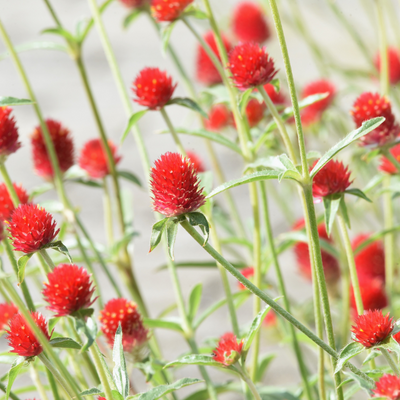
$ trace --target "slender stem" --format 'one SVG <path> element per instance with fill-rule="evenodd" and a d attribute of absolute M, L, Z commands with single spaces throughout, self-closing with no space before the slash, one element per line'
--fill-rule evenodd
<path fill-rule="evenodd" d="M 248 375 L 246 371 L 237 363 L 236 362 L 235 367 L 238 369 L 239 373 L 240 376 L 247 385 L 254 397 L 254 399 L 259 400 L 263 400 L 258 392 L 256 387 L 253 381 Z"/>
<path fill-rule="evenodd" d="M 384 348 L 380 348 L 380 350 L 382 354 L 383 355 L 390 366 L 392 370 L 396 375 L 396 376 L 400 376 L 400 371 L 396 363 L 393 359 L 388 351 Z"/>
<path fill-rule="evenodd" d="M 57 384 L 54 377 L 48 369 L 46 367 L 46 372 L 48 380 L 53 396 L 53 400 L 60 400 L 59 392 L 58 389 Z"/>
<path fill-rule="evenodd" d="M 57 16 L 57 15 L 54 10 L 49 0 L 44 0 L 50 13 L 51 13 L 52 17 L 56 23 L 58 27 L 61 27 L 61 23 Z"/>
<path fill-rule="evenodd" d="M 37 367 L 38 366 L 32 365 L 30 367 L 30 373 L 32 380 L 36 387 L 41 397 L 41 400 L 49 400 L 45 389 L 40 379 L 39 373 Z"/>
<path fill-rule="evenodd" d="M 9 395 L 9 397 L 13 400 L 21 400 L 15 393 L 11 391 Z M 5 393 L 6 393 L 6 389 L 7 390 L 5 385 L 1 382 L 0 383 L 0 390 L 4 392 Z"/>
<path fill-rule="evenodd" d="M 107 240 L 110 247 L 113 243 L 114 241 L 113 226 L 113 219 L 112 206 L 111 201 L 110 194 L 106 177 L 103 178 L 104 196 L 104 206 L 105 224 L 107 235 Z"/>
<path fill-rule="evenodd" d="M 48 272 L 51 272 L 55 267 L 55 266 L 52 260 L 48 254 L 46 250 L 47 249 L 42 249 L 40 250 L 39 251 L 40 255 L 42 256 L 49 268 Z"/>
<path fill-rule="evenodd" d="M 177 147 L 178 147 L 179 151 L 182 155 L 186 157 L 186 152 L 172 123 L 164 107 L 162 108 L 161 108 L 160 112 L 165 122 L 166 123 L 171 134 Z"/>
<path fill-rule="evenodd" d="M 18 207 L 19 203 L 20 203 L 19 198 L 14 187 L 10 177 L 4 163 L 0 163 L 0 171 L 8 192 L 15 208 Z"/>
<path fill-rule="evenodd" d="M 388 96 L 389 92 L 389 73 L 388 54 L 386 33 L 386 29 L 383 10 L 385 6 L 382 0 L 375 0 L 376 13 L 378 21 L 379 33 L 380 60 L 380 82 L 382 95 Z"/>

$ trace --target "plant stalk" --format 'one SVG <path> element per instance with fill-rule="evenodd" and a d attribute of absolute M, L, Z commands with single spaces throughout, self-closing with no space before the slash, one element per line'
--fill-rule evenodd
<path fill-rule="evenodd" d="M 395 374 L 396 376 L 400 376 L 400 371 L 396 363 L 391 356 L 387 349 L 383 348 L 380 348 L 380 350 L 382 354 L 383 355 L 390 366 L 392 370 Z"/>
<path fill-rule="evenodd" d="M 160 112 L 169 130 L 179 151 L 182 155 L 182 156 L 186 157 L 186 152 L 175 129 L 165 109 L 165 107 L 161 108 Z"/>

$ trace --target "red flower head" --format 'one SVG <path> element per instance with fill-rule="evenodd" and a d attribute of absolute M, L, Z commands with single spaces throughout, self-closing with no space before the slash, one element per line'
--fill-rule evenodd
<path fill-rule="evenodd" d="M 384 117 L 385 121 L 378 127 L 371 132 L 360 139 L 362 145 L 372 145 L 370 144 L 382 145 L 394 139 L 397 135 L 399 131 L 399 127 L 395 122 L 395 118 L 392 112 L 390 102 L 386 97 L 381 96 L 377 93 L 365 92 L 358 97 L 354 103 L 351 111 L 350 112 L 357 127 L 360 127 L 364 121 L 377 117 Z"/>
<path fill-rule="evenodd" d="M 233 117 L 232 113 L 225 104 L 217 104 L 212 107 L 209 113 L 209 118 L 205 122 L 207 130 L 217 132 L 230 125 L 233 125 Z"/>
<path fill-rule="evenodd" d="M 277 318 L 276 314 L 274 310 L 270 310 L 267 314 L 263 321 L 263 325 L 267 327 L 276 326 L 277 324 Z"/>
<path fill-rule="evenodd" d="M 382 156 L 380 162 L 379 168 L 380 170 L 390 174 L 398 174 L 399 172 L 397 168 L 393 165 L 391 161 L 389 161 L 386 157 Z M 390 149 L 390 151 L 393 156 L 396 160 L 400 162 L 400 145 L 396 145 Z"/>
<path fill-rule="evenodd" d="M 312 276 L 311 264 L 309 256 L 309 248 L 307 243 L 302 242 L 298 242 L 294 247 L 294 251 L 297 259 L 297 263 L 300 271 L 304 276 L 310 280 Z M 324 250 L 321 250 L 321 254 L 325 276 L 328 282 L 334 282 L 338 280 L 340 275 L 340 270 L 339 265 L 335 257 L 328 253 Z M 318 231 L 319 237 L 332 243 L 333 243 L 332 238 L 329 238 L 327 234 L 325 224 L 321 223 L 323 224 L 318 225 Z M 302 220 L 297 221 L 293 228 L 295 230 L 299 230 L 305 228 L 304 219 L 300 219 Z"/>
<path fill-rule="evenodd" d="M 238 4 L 234 10 L 232 23 L 234 32 L 239 41 L 244 42 L 253 42 L 264 43 L 270 36 L 270 32 L 262 8 L 258 5 L 252 2 L 245 1 Z"/>
<path fill-rule="evenodd" d="M 10 115 L 12 111 L 12 109 L 8 107 L 0 107 L 0 157 L 2 158 L 11 154 L 17 151 L 21 147 L 21 143 L 19 141 L 19 136 L 14 117 Z"/>
<path fill-rule="evenodd" d="M 46 123 L 51 139 L 53 143 L 58 160 L 60 169 L 63 172 L 67 171 L 74 163 L 74 146 L 70 132 L 67 128 L 63 127 L 60 123 L 51 119 L 47 119 Z M 53 169 L 51 163 L 45 144 L 41 127 L 39 125 L 32 134 L 31 139 L 33 159 L 35 172 L 40 176 L 48 180 L 52 179 L 53 175 Z"/>
<path fill-rule="evenodd" d="M 196 172 L 197 173 L 201 173 L 206 171 L 206 167 L 205 169 L 202 159 L 195 153 L 190 151 L 187 151 L 187 157 L 193 166 Z"/>
<path fill-rule="evenodd" d="M 148 339 L 148 331 L 143 324 L 142 317 L 137 309 L 137 305 L 133 302 L 123 298 L 113 299 L 108 302 L 100 313 L 99 319 L 102 325 L 101 329 L 111 347 L 113 346 L 116 332 L 120 323 L 121 325 L 123 336 L 122 340 L 124 351 L 130 352 L 135 348 L 142 346 Z"/>
<path fill-rule="evenodd" d="M 108 161 L 107 156 L 103 148 L 102 143 L 100 139 L 94 139 L 87 141 L 81 151 L 79 159 L 79 165 L 82 169 L 86 171 L 91 178 L 103 178 L 111 172 L 109 172 Z M 110 141 L 108 141 L 109 146 L 114 159 L 114 163 L 117 164 L 121 160 L 121 156 L 117 155 L 117 147 Z"/>
<path fill-rule="evenodd" d="M 198 177 L 194 166 L 189 160 L 178 153 L 173 153 L 167 152 L 158 159 L 151 171 L 150 177 L 151 191 L 153 195 L 153 207 L 155 211 L 160 213 L 167 217 L 175 217 L 179 215 L 194 211 L 201 207 L 205 202 L 205 198 L 199 185 Z"/>
<path fill-rule="evenodd" d="M 367 276 L 359 275 L 359 282 L 362 301 L 364 310 L 371 310 L 378 309 L 380 310 L 384 308 L 388 305 L 388 301 L 383 282 L 380 278 L 376 278 L 372 279 Z M 354 295 L 353 288 L 351 288 L 350 297 L 350 305 L 353 311 L 353 313 L 356 312 L 356 304 Z"/>
<path fill-rule="evenodd" d="M 57 317 L 67 316 L 79 310 L 89 308 L 95 300 L 91 299 L 95 289 L 92 285 L 91 277 L 84 268 L 80 268 L 74 264 L 60 264 L 51 272 L 47 276 L 49 282 L 44 284 L 44 288 L 42 292 L 45 300 L 50 304 L 47 308 L 55 313 Z"/>
<path fill-rule="evenodd" d="M 246 115 L 248 119 L 249 125 L 251 128 L 257 126 L 264 116 L 264 112 L 266 108 L 265 103 L 261 102 L 254 98 L 251 98 L 246 107 Z"/>
<path fill-rule="evenodd" d="M 152 0 L 151 5 L 151 12 L 153 17 L 159 22 L 170 22 L 175 20 L 180 17 L 186 7 L 191 4 L 195 0 Z"/>
<path fill-rule="evenodd" d="M 147 4 L 149 0 L 119 0 L 123 5 L 129 8 L 133 9 L 141 7 Z"/>
<path fill-rule="evenodd" d="M 277 72 L 275 68 L 273 59 L 269 57 L 264 48 L 256 43 L 248 42 L 235 46 L 229 54 L 229 67 L 236 85 L 239 89 L 244 90 L 269 83 L 273 79 Z"/>
<path fill-rule="evenodd" d="M 328 93 L 327 97 L 315 103 L 310 105 L 303 110 L 301 115 L 303 124 L 308 125 L 317 121 L 321 118 L 322 113 L 330 106 L 334 99 L 336 92 L 336 88 L 332 83 L 327 80 L 320 80 L 309 83 L 303 90 L 302 95 L 303 99 L 309 96 L 317 94 Z"/>
<path fill-rule="evenodd" d="M 282 105 L 286 104 L 287 100 L 285 96 L 282 92 L 282 91 L 277 92 L 275 87 L 273 84 L 269 83 L 265 85 L 264 84 L 264 88 L 271 100 L 275 105 Z"/>
<path fill-rule="evenodd" d="M 313 180 L 313 197 L 317 198 L 317 199 L 336 194 L 342 193 L 350 186 L 351 182 L 349 178 L 351 173 L 348 171 L 348 167 L 345 167 L 343 163 L 339 161 L 331 160 L 316 174 Z M 318 160 L 316 160 L 313 166 L 317 164 Z"/>
<path fill-rule="evenodd" d="M 44 248 L 54 240 L 60 229 L 56 229 L 56 223 L 53 219 L 53 216 L 44 209 L 35 204 L 23 204 L 16 208 L 12 215 L 8 230 L 10 233 L 15 251 L 20 251 L 28 254 Z"/>
<path fill-rule="evenodd" d="M 0 218 L 2 221 L 10 219 L 13 212 L 15 208 L 9 193 L 5 184 L 1 182 L 0 187 Z M 20 185 L 13 183 L 13 186 L 16 192 L 18 197 L 21 204 L 26 204 L 29 200 L 29 196 L 25 189 Z"/>
<path fill-rule="evenodd" d="M 9 321 L 9 329 L 6 331 L 8 335 L 7 338 L 9 346 L 13 348 L 12 352 L 24 357 L 31 357 L 36 356 L 42 353 L 43 349 L 40 343 L 32 331 L 22 315 L 18 313 Z M 36 324 L 40 329 L 49 341 L 51 336 L 48 331 L 48 325 L 44 316 L 37 312 L 33 312 L 31 315 Z"/>
<path fill-rule="evenodd" d="M 240 271 L 242 275 L 246 278 L 250 280 L 251 278 L 254 274 L 254 267 L 247 267 L 245 268 L 244 268 Z M 248 289 L 240 282 L 238 282 L 238 288 L 241 290 L 243 290 Z"/>
<path fill-rule="evenodd" d="M 385 256 L 383 246 L 381 241 L 375 241 L 364 248 L 355 255 L 355 261 L 357 270 L 357 274 L 366 278 L 378 278 L 385 282 Z M 368 234 L 361 234 L 354 239 L 352 243 L 353 250 L 368 239 L 370 235 Z"/>
<path fill-rule="evenodd" d="M 385 317 L 380 310 L 369 310 L 360 315 L 355 319 L 355 324 L 352 328 L 352 332 L 354 335 L 354 341 L 361 343 L 364 347 L 369 348 L 379 344 L 389 336 L 394 327 L 393 318 L 389 318 L 389 312 Z"/>
<path fill-rule="evenodd" d="M 196 75 L 198 80 L 202 83 L 206 85 L 212 85 L 222 83 L 222 79 L 218 71 L 211 60 L 208 56 L 204 49 L 199 44 L 197 49 L 196 68 Z M 213 32 L 210 31 L 205 34 L 203 38 L 217 56 L 221 62 L 221 60 Z M 231 49 L 231 44 L 227 38 L 222 34 L 222 39 L 226 50 L 228 53 Z"/>
<path fill-rule="evenodd" d="M 0 242 L 4 240 L 5 236 L 6 238 L 5 231 L 4 223 L 1 219 L 0 221 Z"/>
<path fill-rule="evenodd" d="M 379 380 L 376 384 L 375 390 L 373 390 L 374 394 L 374 397 L 384 397 L 390 400 L 400 400 L 400 378 L 394 375 L 384 374 Z"/>
<path fill-rule="evenodd" d="M 243 341 L 238 342 L 236 336 L 232 333 L 225 333 L 221 338 L 213 354 L 213 359 L 218 362 L 226 366 L 229 366 L 235 363 L 239 359 L 242 349 Z"/>
<path fill-rule="evenodd" d="M 0 331 L 6 329 L 10 320 L 11 320 L 14 315 L 18 313 L 18 309 L 17 308 L 14 304 L 10 303 L 0 303 Z"/>
<path fill-rule="evenodd" d="M 400 55 L 397 49 L 391 47 L 389 48 L 388 49 L 388 59 L 389 75 L 389 79 L 391 84 L 395 84 L 399 82 L 400 80 Z M 380 54 L 378 53 L 375 58 L 375 65 L 379 72 L 380 72 L 381 65 L 381 61 Z"/>
<path fill-rule="evenodd" d="M 158 110 L 165 106 L 167 102 L 171 99 L 177 85 L 178 84 L 173 85 L 172 79 L 166 72 L 159 69 L 146 67 L 139 72 L 138 76 L 134 80 L 132 89 L 136 97 L 135 102 L 152 110 Z"/>

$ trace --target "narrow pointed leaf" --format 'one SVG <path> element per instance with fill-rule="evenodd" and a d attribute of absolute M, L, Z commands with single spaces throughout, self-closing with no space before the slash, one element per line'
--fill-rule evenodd
<path fill-rule="evenodd" d="M 124 179 L 129 181 L 139 186 L 139 187 L 143 187 L 141 182 L 137 176 L 131 172 L 129 171 L 123 170 L 119 170 L 118 172 L 117 170 L 117 175 Z"/>
<path fill-rule="evenodd" d="M 185 98 L 177 97 L 168 101 L 167 105 L 172 105 L 174 104 L 182 106 L 190 109 L 200 114 L 205 118 L 208 118 L 208 116 L 205 112 L 196 102 L 189 98 Z"/>
<path fill-rule="evenodd" d="M 169 40 L 176 23 L 176 21 L 169 23 L 161 32 L 162 53 L 165 57 L 165 55 L 169 46 Z"/>
<path fill-rule="evenodd" d="M 79 350 L 81 349 L 81 345 L 72 339 L 67 337 L 56 337 L 58 338 L 51 339 L 49 343 L 52 347 L 56 348 L 60 348 L 75 349 Z"/>
<path fill-rule="evenodd" d="M 122 341 L 123 336 L 122 331 L 121 324 L 119 324 L 115 336 L 114 344 L 113 349 L 113 356 L 114 366 L 113 373 L 114 381 L 120 394 L 121 394 L 124 400 L 129 394 L 129 380 L 123 348 Z"/>
<path fill-rule="evenodd" d="M 62 241 L 57 241 L 52 243 L 47 247 L 50 248 L 51 248 L 57 251 L 62 254 L 63 254 L 68 258 L 71 263 L 73 262 L 71 256 L 70 256 L 68 248 L 64 245 Z"/>
<path fill-rule="evenodd" d="M 89 348 L 94 342 L 96 338 L 98 330 L 97 325 L 93 319 L 89 317 L 86 321 L 83 319 L 74 319 L 75 324 L 77 331 L 83 334 L 87 339 L 86 343 L 82 346 L 81 351 L 81 353 L 88 350 Z"/>
<path fill-rule="evenodd" d="M 179 226 L 179 224 L 177 220 L 170 218 L 167 223 L 166 226 L 167 243 L 169 256 L 170 256 L 171 260 L 174 260 L 174 247 L 178 230 Z"/>
<path fill-rule="evenodd" d="M 144 318 L 144 323 L 147 327 L 152 328 L 157 328 L 173 330 L 179 332 L 183 332 L 180 321 L 178 322 L 166 319 L 154 319 Z"/>
<path fill-rule="evenodd" d="M 365 350 L 364 346 L 361 344 L 357 342 L 352 342 L 343 348 L 341 352 L 337 361 L 336 370 L 335 368 L 335 373 L 338 373 L 349 360 L 359 354 L 363 351 Z"/>
<path fill-rule="evenodd" d="M 128 134 L 134 125 L 136 125 L 141 118 L 147 113 L 148 109 L 147 109 L 136 112 L 132 115 L 129 119 L 127 126 L 124 131 L 122 137 L 121 135 L 120 144 L 121 144 L 124 142 Z"/>
<path fill-rule="evenodd" d="M 211 355 L 204 355 L 192 354 L 183 357 L 179 359 L 166 364 L 164 368 L 173 367 L 171 366 L 193 365 L 211 366 L 218 367 L 222 367 L 224 366 L 220 363 L 214 360 L 213 359 Z"/>
<path fill-rule="evenodd" d="M 141 13 L 143 11 L 140 9 L 134 9 L 131 13 L 126 16 L 123 22 L 123 27 L 126 29 L 134 22 Z"/>
<path fill-rule="evenodd" d="M 152 230 L 150 242 L 150 248 L 149 252 L 153 251 L 157 246 L 160 242 L 162 237 L 162 233 L 163 233 L 166 227 L 168 220 L 168 218 L 164 218 L 153 225 Z"/>
<path fill-rule="evenodd" d="M 42 30 L 41 34 L 46 33 L 53 34 L 64 37 L 67 40 L 74 43 L 77 43 L 77 39 L 71 33 L 64 29 L 60 27 L 56 27 L 58 28 L 51 28 L 43 30 Z"/>
<path fill-rule="evenodd" d="M 341 200 L 341 196 L 339 199 L 332 199 L 328 197 L 323 198 L 324 210 L 324 216 L 326 228 L 328 236 L 329 237 L 332 230 L 333 225 L 337 212 L 338 212 Z"/>
<path fill-rule="evenodd" d="M 373 202 L 365 195 L 365 193 L 359 189 L 355 188 L 353 189 L 348 189 L 344 192 L 351 195 L 356 196 L 365 200 L 369 202 Z"/>
<path fill-rule="evenodd" d="M 12 388 L 12 386 L 20 371 L 23 366 L 25 361 L 24 357 L 18 357 L 13 364 L 7 375 L 8 378 L 6 390 L 6 399 L 8 399 Z"/>
<path fill-rule="evenodd" d="M 39 49 L 50 50 L 56 50 L 66 52 L 68 51 L 66 46 L 62 45 L 58 43 L 45 41 L 33 41 L 35 42 L 30 42 L 15 46 L 14 50 L 18 53 L 26 51 Z M 17 100 L 28 101 L 29 103 L 7 104 L 5 105 L 14 106 L 28 104 L 33 104 L 32 100 L 16 99 Z M 10 56 L 10 52 L 4 52 L 0 54 L 0 61 L 5 59 Z M 15 98 L 10 97 L 11 100 Z M 0 99 L 0 104 L 2 105 Z"/>
<path fill-rule="evenodd" d="M 193 213 L 188 213 L 187 215 L 189 222 L 192 226 L 199 226 L 204 236 L 204 241 L 203 245 L 204 247 L 207 243 L 209 238 L 209 226 L 208 221 L 204 214 L 199 212 L 191 212 Z"/>
<path fill-rule="evenodd" d="M 33 255 L 35 253 L 31 253 L 29 254 L 25 254 L 25 255 L 20 257 L 17 261 L 18 269 L 18 281 L 20 284 L 24 281 L 25 277 L 25 274 L 26 266 L 29 260 Z"/>
<path fill-rule="evenodd" d="M 198 283 L 193 289 L 189 297 L 189 311 L 188 316 L 191 322 L 193 320 L 197 313 L 198 309 L 200 305 L 202 293 L 202 283 Z"/>
<path fill-rule="evenodd" d="M 241 115 L 244 115 L 245 113 L 246 108 L 249 101 L 249 99 L 253 91 L 253 88 L 249 88 L 251 89 L 248 89 L 244 92 L 241 94 L 238 105 L 239 110 Z"/>
<path fill-rule="evenodd" d="M 85 390 L 80 393 L 81 396 L 95 396 L 104 395 L 104 391 L 98 388 L 92 388 Z"/>
<path fill-rule="evenodd" d="M 30 105 L 35 103 L 32 100 L 28 99 L 20 99 L 13 97 L 0 97 L 0 107 L 11 106 Z"/>
<path fill-rule="evenodd" d="M 263 379 L 264 375 L 270 364 L 275 358 L 277 354 L 269 354 L 265 356 L 264 356 L 260 359 L 259 364 L 257 370 L 255 381 L 260 383 Z"/>

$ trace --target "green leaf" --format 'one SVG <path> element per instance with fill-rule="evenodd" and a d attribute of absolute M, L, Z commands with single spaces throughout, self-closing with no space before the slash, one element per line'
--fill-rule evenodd
<path fill-rule="evenodd" d="M 351 195 L 356 196 L 365 200 L 369 202 L 373 202 L 365 195 L 365 193 L 359 189 L 355 188 L 351 189 L 348 189 L 344 192 Z"/>
<path fill-rule="evenodd" d="M 97 325 L 93 319 L 91 318 L 87 318 L 86 322 L 82 319 L 74 319 L 76 328 L 77 331 L 85 335 L 86 339 L 87 337 L 87 342 L 83 345 L 81 349 L 81 354 L 83 351 L 87 351 L 94 342 L 96 338 L 98 330 Z"/>
<path fill-rule="evenodd" d="M 136 175 L 129 171 L 123 170 L 119 170 L 118 172 L 117 170 L 117 175 L 139 186 L 139 187 L 143 187 L 139 179 Z"/>
<path fill-rule="evenodd" d="M 200 305 L 202 293 L 202 283 L 198 283 L 192 290 L 189 297 L 189 308 L 188 317 L 190 321 L 194 321 L 193 320 L 197 313 L 198 309 Z"/>
<path fill-rule="evenodd" d="M 20 99 L 13 97 L 0 97 L 0 107 L 11 106 L 30 105 L 35 103 L 29 99 Z"/>
<path fill-rule="evenodd" d="M 123 143 L 132 127 L 137 124 L 140 119 L 147 113 L 148 109 L 144 109 L 146 110 L 142 110 L 135 113 L 129 118 L 127 126 L 124 131 L 123 135 L 121 136 L 120 143 L 121 144 Z"/>
<path fill-rule="evenodd" d="M 20 371 L 24 364 L 25 358 L 23 357 L 18 357 L 13 364 L 7 375 L 8 377 L 6 392 L 6 399 L 9 399 L 10 391 L 11 393 L 12 386 Z"/>
<path fill-rule="evenodd" d="M 139 8 L 138 8 L 136 9 L 135 9 L 130 13 L 126 16 L 123 22 L 123 27 L 126 29 L 133 23 L 142 12 L 143 11 Z"/>
<path fill-rule="evenodd" d="M 90 179 L 86 177 L 82 177 L 84 178 L 77 178 L 71 179 L 68 181 L 72 182 L 86 186 L 98 188 L 103 188 L 103 184 L 100 182 L 93 180 Z"/>
<path fill-rule="evenodd" d="M 335 371 L 335 373 L 338 373 L 349 360 L 355 356 L 361 353 L 365 349 L 363 345 L 361 343 L 357 342 L 352 342 L 344 347 L 341 351 L 338 359 Z"/>
<path fill-rule="evenodd" d="M 223 365 L 217 361 L 213 360 L 212 356 L 208 355 L 204 355 L 192 354 L 183 357 L 179 359 L 166 364 L 164 368 L 173 367 L 171 366 L 193 365 L 211 366 L 218 367 L 223 367 Z"/>
<path fill-rule="evenodd" d="M 370 352 L 365 359 L 362 364 L 364 365 L 366 364 L 380 355 L 382 354 L 378 351 L 374 350 Z"/>
<path fill-rule="evenodd" d="M 112 390 L 111 392 L 114 400 L 124 400 L 124 397 L 116 390 Z"/>
<path fill-rule="evenodd" d="M 324 216 L 327 233 L 328 237 L 330 236 L 335 218 L 336 215 L 339 209 L 340 204 L 342 196 L 337 199 L 333 199 L 329 197 L 325 197 L 323 198 L 324 210 Z"/>
<path fill-rule="evenodd" d="M 132 397 L 128 397 L 127 400 L 131 399 L 144 400 L 155 400 L 159 399 L 167 394 L 180 389 L 187 386 L 202 382 L 204 382 L 198 379 L 187 378 L 183 378 L 171 384 L 167 385 L 162 385 L 155 387 L 144 393 L 140 393 L 140 394 Z"/>
<path fill-rule="evenodd" d="M 42 30 L 41 33 L 44 34 L 46 33 L 53 34 L 64 37 L 67 41 L 69 41 L 73 43 L 78 43 L 78 42 L 74 35 L 73 35 L 68 31 L 60 27 L 56 27 L 58 28 L 51 28 Z"/>
<path fill-rule="evenodd" d="M 196 102 L 189 98 L 185 98 L 177 97 L 168 101 L 167 105 L 172 105 L 174 104 L 182 106 L 190 109 L 200 114 L 205 118 L 208 118 L 208 116 L 205 112 Z"/>
<path fill-rule="evenodd" d="M 63 241 L 57 241 L 49 244 L 46 248 L 50 248 L 55 250 L 64 255 L 68 258 L 71 263 L 73 262 L 68 249 L 62 242 Z"/>
<path fill-rule="evenodd" d="M 58 43 L 44 41 L 38 42 L 34 41 L 36 42 L 30 42 L 19 45 L 14 47 L 14 50 L 18 53 L 26 51 L 39 49 L 50 50 L 57 50 L 65 52 L 67 52 L 67 48 L 65 46 Z M 4 52 L 0 54 L 0 61 L 5 59 L 9 57 L 10 56 L 9 52 Z M 22 104 L 9 104 L 10 106 L 19 105 L 24 105 Z M 26 104 L 30 104 L 32 103 L 28 103 Z M 31 100 L 26 100 L 29 101 Z"/>
<path fill-rule="evenodd" d="M 183 331 L 182 327 L 181 326 L 181 322 L 177 322 L 172 320 L 166 319 L 154 319 L 144 318 L 144 323 L 147 327 L 152 328 L 157 328 L 173 330 L 182 333 Z"/>
<path fill-rule="evenodd" d="M 25 275 L 26 266 L 29 260 L 33 255 L 35 253 L 29 253 L 31 254 L 26 254 L 22 256 L 17 260 L 18 270 L 18 281 L 20 284 L 24 281 Z"/>
<path fill-rule="evenodd" d="M 165 28 L 161 30 L 161 37 L 162 49 L 162 53 L 165 57 L 165 55 L 169 46 L 169 42 L 171 34 L 174 28 L 177 21 L 172 21 L 174 22 L 169 23 Z"/>
<path fill-rule="evenodd" d="M 167 225 L 169 219 L 168 218 L 164 218 L 153 225 L 152 230 L 150 242 L 150 248 L 149 252 L 153 251 L 157 246 L 160 242 L 162 237 L 162 233 L 163 233 Z"/>
<path fill-rule="evenodd" d="M 34 198 L 49 191 L 54 189 L 54 187 L 52 184 L 46 183 L 45 184 L 35 187 L 31 192 L 29 198 L 30 201 Z"/>
<path fill-rule="evenodd" d="M 343 149 L 348 146 L 355 141 L 366 135 L 372 131 L 380 125 L 384 120 L 383 116 L 382 117 L 374 118 L 364 122 L 361 127 L 351 132 L 343 139 L 335 145 L 322 156 L 312 170 L 310 174 L 311 178 L 313 178 L 333 157 Z"/>
<path fill-rule="evenodd" d="M 253 91 L 253 88 L 250 88 L 243 92 L 240 96 L 238 104 L 238 108 L 241 115 L 244 115 L 246 110 L 247 105 L 250 97 Z"/>
<path fill-rule="evenodd" d="M 203 245 L 204 247 L 207 243 L 209 238 L 209 226 L 208 221 L 204 214 L 199 212 L 192 212 L 185 215 L 188 217 L 189 223 L 193 226 L 199 226 L 204 236 L 204 241 Z"/>
<path fill-rule="evenodd" d="M 168 252 L 171 259 L 172 260 L 174 260 L 174 247 L 178 230 L 179 226 L 178 220 L 174 218 L 169 218 L 165 228 L 166 230 L 167 242 Z"/>
<path fill-rule="evenodd" d="M 372 243 L 382 238 L 387 234 L 389 234 L 395 232 L 400 231 L 400 225 L 399 225 L 392 228 L 379 231 L 376 233 L 372 235 L 367 239 L 358 245 L 354 250 L 354 255 L 356 255 L 366 247 L 370 245 Z"/>
<path fill-rule="evenodd" d="M 115 336 L 114 344 L 113 349 L 113 355 L 112 357 L 114 362 L 113 377 L 118 390 L 124 400 L 129 394 L 129 380 L 123 348 L 122 341 L 123 336 L 122 331 L 121 324 L 119 324 Z"/>
<path fill-rule="evenodd" d="M 112 257 L 117 257 L 121 250 L 122 249 L 128 245 L 134 237 L 139 235 L 139 233 L 135 231 L 127 231 L 123 237 L 119 240 L 113 243 L 113 244 L 110 250 L 110 253 Z"/>
<path fill-rule="evenodd" d="M 85 390 L 80 393 L 81 396 L 89 396 L 104 395 L 104 391 L 98 388 L 92 388 Z"/>
<path fill-rule="evenodd" d="M 349 370 L 346 371 L 344 371 L 344 374 L 349 376 L 356 382 L 358 386 L 366 391 L 371 397 L 373 393 L 372 390 L 376 388 L 374 383 L 367 380 L 363 377 L 355 374 Z"/>
<path fill-rule="evenodd" d="M 81 349 L 81 345 L 72 339 L 67 337 L 58 337 L 50 340 L 50 345 L 55 348 L 59 348 L 76 349 L 80 350 Z"/>
<path fill-rule="evenodd" d="M 243 176 L 243 177 L 229 181 L 219 186 L 210 193 L 206 198 L 210 198 L 227 190 L 241 185 L 246 184 L 253 182 L 265 180 L 270 179 L 278 179 L 279 175 L 280 175 L 280 171 L 268 170 L 264 170 L 266 171 L 261 171 Z"/>
<path fill-rule="evenodd" d="M 277 354 L 269 354 L 264 356 L 260 359 L 256 374 L 255 381 L 256 382 L 261 382 L 263 379 L 265 373 L 271 362 L 275 359 L 276 355 Z"/>
<path fill-rule="evenodd" d="M 85 319 L 92 316 L 94 312 L 94 309 L 92 308 L 87 308 L 85 309 L 80 309 L 71 313 L 70 316 L 74 317 L 75 318 Z"/>

